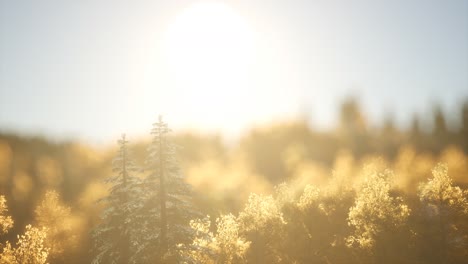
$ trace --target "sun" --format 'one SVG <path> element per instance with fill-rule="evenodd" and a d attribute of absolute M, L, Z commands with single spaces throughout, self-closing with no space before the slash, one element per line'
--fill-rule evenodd
<path fill-rule="evenodd" d="M 245 92 L 245 81 L 248 75 L 253 52 L 253 32 L 246 20 L 232 8 L 226 4 L 215 2 L 206 2 L 192 5 L 181 12 L 168 27 L 165 39 L 165 53 L 173 82 L 184 92 L 184 96 L 189 97 L 192 103 L 198 100 L 196 110 L 201 114 L 210 112 L 212 118 L 224 118 L 221 116 L 215 117 L 213 111 L 215 106 L 220 115 L 233 111 L 236 99 L 240 100 Z"/>

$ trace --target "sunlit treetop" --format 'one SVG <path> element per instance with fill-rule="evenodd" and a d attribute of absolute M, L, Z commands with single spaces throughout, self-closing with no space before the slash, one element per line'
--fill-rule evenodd
<path fill-rule="evenodd" d="M 4 195 L 0 196 L 0 234 L 4 234 L 8 232 L 13 226 L 13 222 L 12 217 L 5 214 L 9 211 L 8 210 L 6 203 L 6 200 L 4 196 L 2 196 Z"/>
<path fill-rule="evenodd" d="M 243 211 L 239 215 L 239 219 L 242 224 L 243 230 L 248 231 L 256 230 L 261 231 L 265 231 L 269 228 L 264 228 L 269 225 L 282 225 L 286 223 L 283 217 L 283 213 L 281 212 L 280 208 L 272 196 L 268 196 L 255 194 L 251 194 L 248 199 L 247 203 Z"/>
<path fill-rule="evenodd" d="M 317 187 L 313 185 L 306 185 L 304 189 L 304 191 L 302 195 L 301 195 L 297 204 L 300 209 L 304 210 L 318 203 L 320 196 L 320 189 Z"/>
<path fill-rule="evenodd" d="M 239 261 L 243 260 L 245 254 L 250 245 L 248 241 L 240 235 L 240 226 L 236 217 L 230 213 L 226 215 L 222 215 L 216 219 L 216 229 L 214 232 L 210 231 L 211 227 L 211 221 L 209 216 L 204 219 L 191 220 L 190 223 L 191 228 L 195 231 L 195 237 L 191 245 L 187 246 L 179 245 L 185 262 L 190 263 L 207 263 L 211 264 L 218 263 L 224 263 L 228 264 L 233 263 L 240 263 Z"/>
<path fill-rule="evenodd" d="M 444 206 L 456 209 L 463 213 L 468 214 L 468 194 L 467 190 L 463 190 L 457 186 L 453 186 L 452 178 L 448 174 L 448 169 L 447 165 L 443 164 L 438 164 L 432 171 L 432 176 L 426 183 L 422 183 L 419 188 L 419 194 L 420 200 L 428 203 L 438 207 Z"/>
<path fill-rule="evenodd" d="M 367 175 L 357 195 L 354 206 L 349 211 L 348 220 L 348 224 L 355 228 L 355 234 L 349 237 L 347 241 L 350 246 L 356 244 L 360 247 L 365 248 L 372 248 L 380 233 L 398 228 L 404 224 L 410 214 L 410 210 L 406 204 L 404 204 L 401 197 L 394 197 L 390 195 L 391 187 L 390 180 L 393 174 L 389 169 L 381 172 L 368 168 L 366 171 Z"/>

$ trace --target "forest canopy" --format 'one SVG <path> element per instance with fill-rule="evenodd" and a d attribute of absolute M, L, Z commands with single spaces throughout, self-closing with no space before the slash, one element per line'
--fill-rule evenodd
<path fill-rule="evenodd" d="M 237 144 L 226 145 L 220 136 L 187 132 L 172 133 L 167 123 L 161 117 L 154 125 L 149 139 L 132 139 L 123 134 L 114 148 L 99 148 L 76 142 L 53 143 L 43 138 L 3 134 L 0 138 L 0 173 L 1 185 L 0 216 L 2 252 L 0 256 L 2 263 L 296 263 L 461 263 L 467 257 L 468 221 L 468 158 L 466 145 L 468 121 L 466 104 L 462 109 L 462 124 L 451 130 L 439 113 L 434 112 L 434 126 L 430 130 L 421 128 L 416 121 L 410 129 L 404 130 L 387 122 L 381 127 L 369 126 L 356 101 L 344 102 L 340 126 L 331 131 L 317 131 L 302 119 L 254 128 L 241 137 Z"/>

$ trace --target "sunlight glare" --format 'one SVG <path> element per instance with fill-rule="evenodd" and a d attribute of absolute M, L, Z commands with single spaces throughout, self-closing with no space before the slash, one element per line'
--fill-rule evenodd
<path fill-rule="evenodd" d="M 182 11 L 168 28 L 166 36 L 166 54 L 173 83 L 177 86 L 177 90 L 183 92 L 187 107 L 193 106 L 194 112 L 190 114 L 199 115 L 210 114 L 208 119 L 212 119 L 211 122 L 220 122 L 228 115 L 234 113 L 242 97 L 246 95 L 247 89 L 245 83 L 248 77 L 249 65 L 253 52 L 253 32 L 244 19 L 230 7 L 221 3 L 207 2 L 193 5 Z M 212 115 L 215 111 L 218 115 Z"/>

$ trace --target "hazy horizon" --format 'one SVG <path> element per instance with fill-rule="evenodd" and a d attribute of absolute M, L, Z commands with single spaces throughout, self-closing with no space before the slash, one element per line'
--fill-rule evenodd
<path fill-rule="evenodd" d="M 467 263 L 468 241 L 468 0 L 375 1 L 369 0 L 255 0 L 179 0 L 173 1 L 129 0 L 0 0 L 0 263 L 70 264 L 141 263 L 187 264 L 332 263 L 428 263 Z"/>
<path fill-rule="evenodd" d="M 146 135 L 159 114 L 163 114 L 175 130 L 194 129 L 234 136 L 252 125 L 299 116 L 307 112 L 313 125 L 320 128 L 332 127 L 338 116 L 337 110 L 342 98 L 356 94 L 370 120 L 376 122 L 392 111 L 400 124 L 407 124 L 414 113 L 429 113 L 431 103 L 440 103 L 447 115 L 453 118 L 455 109 L 468 95 L 468 1 L 388 1 L 381 3 L 370 1 L 149 1 L 83 1 L 72 3 L 57 1 L 0 1 L 0 130 L 62 138 L 76 138 L 98 142 L 111 142 L 123 132 L 133 135 Z"/>

